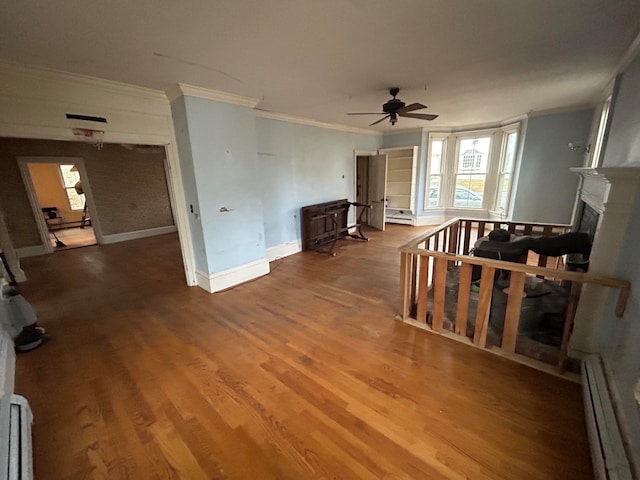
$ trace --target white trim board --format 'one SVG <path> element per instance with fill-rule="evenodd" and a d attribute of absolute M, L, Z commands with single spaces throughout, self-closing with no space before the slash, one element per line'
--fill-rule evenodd
<path fill-rule="evenodd" d="M 298 253 L 302 251 L 301 244 L 301 240 L 299 239 L 293 241 L 284 243 L 273 247 L 267 248 L 267 258 L 269 262 L 283 258 L 288 256 L 294 254 Z"/>
<path fill-rule="evenodd" d="M 178 228 L 174 225 L 167 226 L 135 231 L 108 235 L 103 235 L 103 244 L 109 244 L 132 240 L 176 232 Z"/>
<path fill-rule="evenodd" d="M 380 131 L 364 129 L 340 124 L 328 123 L 318 121 L 302 117 L 272 112 L 268 112 L 263 110 L 254 109 L 256 117 L 258 117 L 280 121 L 299 124 L 306 125 L 351 133 L 363 134 L 377 136 L 382 136 L 386 133 Z"/>
<path fill-rule="evenodd" d="M 253 108 L 257 105 L 258 100 L 252 98 L 240 96 L 220 91 L 213 90 L 181 83 L 178 84 L 168 89 L 166 93 L 167 97 L 171 102 L 182 96 L 189 96 L 239 105 L 247 107 Z"/>
<path fill-rule="evenodd" d="M 196 275 L 198 286 L 210 293 L 215 293 L 260 277 L 270 273 L 270 268 L 268 258 L 259 259 L 259 260 L 208 275 L 196 269 Z"/>

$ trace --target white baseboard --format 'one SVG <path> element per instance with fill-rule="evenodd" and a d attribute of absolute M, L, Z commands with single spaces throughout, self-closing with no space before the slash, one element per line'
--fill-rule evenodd
<path fill-rule="evenodd" d="M 177 231 L 177 227 L 174 225 L 161 227 L 149 229 L 108 235 L 103 235 L 102 244 L 109 244 L 148 237 L 170 233 Z"/>
<path fill-rule="evenodd" d="M 267 257 L 270 262 L 296 253 L 301 252 L 301 240 L 294 240 L 296 241 L 287 242 L 267 249 Z"/>
<path fill-rule="evenodd" d="M 48 253 L 44 245 L 38 245 L 34 246 L 15 248 L 18 258 L 23 258 L 35 256 L 43 255 Z"/>
<path fill-rule="evenodd" d="M 438 225 L 445 222 L 445 214 L 436 214 L 438 215 L 419 216 L 415 218 L 414 226 Z"/>
<path fill-rule="evenodd" d="M 210 275 L 200 271 L 196 271 L 196 277 L 198 285 L 209 293 L 214 293 L 265 275 L 270 272 L 269 261 L 266 257 L 259 260 L 223 271 L 214 273 Z"/>
<path fill-rule="evenodd" d="M 585 415 L 595 477 L 599 480 L 615 479 L 620 480 L 631 480 L 633 477 L 624 444 L 623 435 L 624 431 L 620 429 L 615 407 L 615 396 L 612 392 L 608 380 L 607 370 L 603 359 L 598 355 L 591 355 L 584 358 L 582 362 L 582 380 Z"/>

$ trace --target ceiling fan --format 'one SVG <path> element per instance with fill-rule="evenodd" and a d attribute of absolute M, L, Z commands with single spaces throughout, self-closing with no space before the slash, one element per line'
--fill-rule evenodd
<path fill-rule="evenodd" d="M 414 103 L 407 105 L 399 99 L 395 98 L 399 92 L 399 88 L 393 86 L 389 91 L 393 98 L 386 102 L 382 107 L 382 112 L 368 113 L 347 113 L 347 115 L 383 115 L 385 116 L 369 125 L 373 126 L 389 118 L 392 125 L 395 125 L 399 116 L 431 121 L 439 116 L 434 114 L 414 113 L 409 113 L 418 110 L 428 108 L 424 105 L 419 103 Z"/>

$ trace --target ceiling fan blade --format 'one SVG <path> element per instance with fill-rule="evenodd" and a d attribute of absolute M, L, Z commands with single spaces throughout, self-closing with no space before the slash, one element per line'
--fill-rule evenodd
<path fill-rule="evenodd" d="M 407 105 L 396 112 L 400 114 L 417 110 L 425 108 L 427 108 L 428 107 L 424 105 L 419 103 L 414 103 Z"/>
<path fill-rule="evenodd" d="M 399 113 L 400 116 L 430 121 L 435 119 L 439 116 L 438 115 L 432 114 L 424 114 L 404 113 Z"/>
<path fill-rule="evenodd" d="M 390 115 L 387 115 L 385 116 L 371 124 L 368 126 L 373 126 L 379 123 L 380 123 L 390 117 Z"/>
<path fill-rule="evenodd" d="M 351 112 L 353 113 L 347 113 L 347 115 L 383 115 L 386 113 L 382 112 L 369 112 L 365 113 L 359 112 L 355 113 Z"/>

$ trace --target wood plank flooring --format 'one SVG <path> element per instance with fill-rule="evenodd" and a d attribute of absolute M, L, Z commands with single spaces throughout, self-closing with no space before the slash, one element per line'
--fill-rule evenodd
<path fill-rule="evenodd" d="M 16 391 L 28 397 L 36 417 L 33 432 L 36 479 L 463 479 L 592 479 L 580 386 L 393 320 L 398 308 L 399 256 L 396 247 L 421 232 L 415 228 L 391 224 L 386 232 L 370 232 L 371 242 L 339 241 L 336 258 L 306 252 L 272 262 L 272 274 L 213 296 L 198 288 L 185 286 L 177 237 L 173 234 L 99 247 L 90 247 L 22 260 L 22 266 L 31 280 L 23 285 L 25 296 L 32 302 L 53 339 L 39 349 L 18 356 Z"/>

